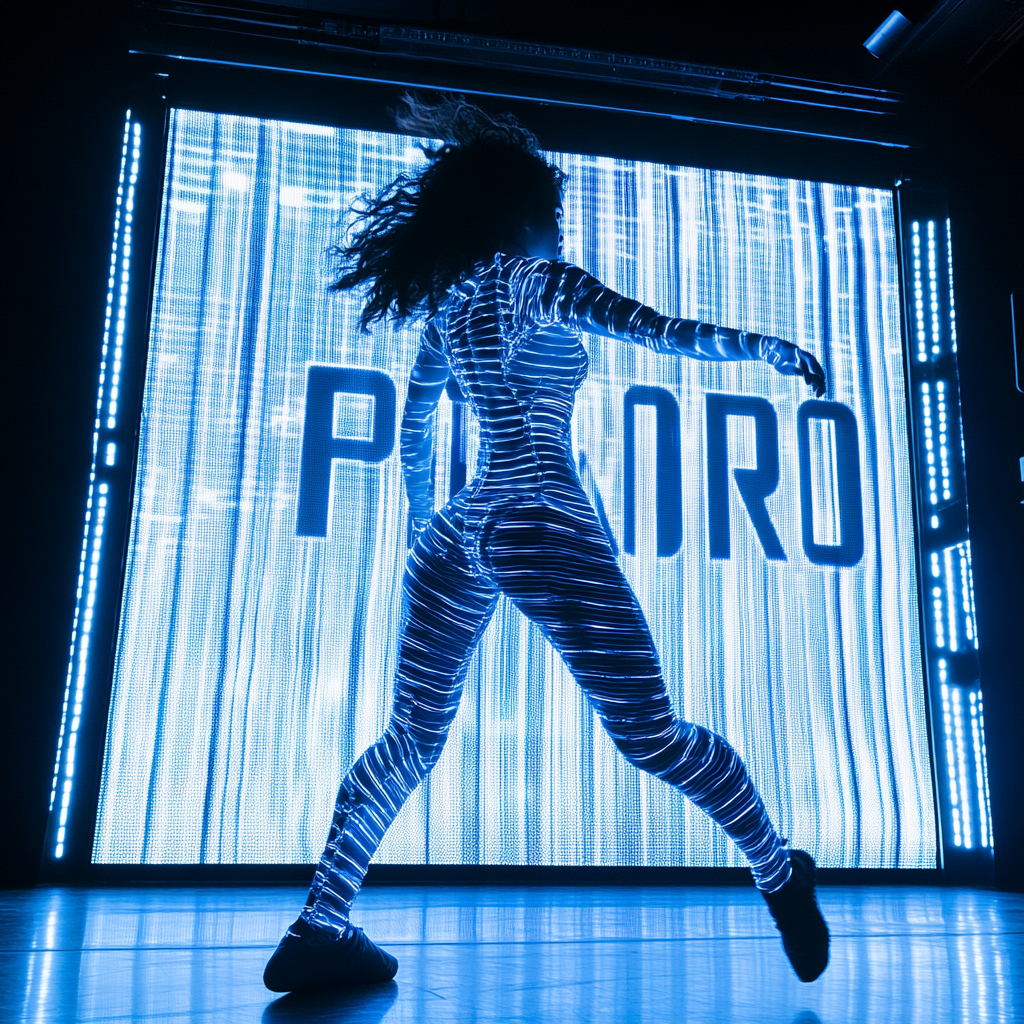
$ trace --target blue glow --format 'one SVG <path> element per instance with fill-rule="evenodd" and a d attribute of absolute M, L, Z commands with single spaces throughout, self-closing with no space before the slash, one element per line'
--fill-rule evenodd
<path fill-rule="evenodd" d="M 989 822 L 986 803 L 986 789 L 985 770 L 983 766 L 983 748 L 980 728 L 978 694 L 974 692 L 970 693 L 971 733 L 975 773 L 974 779 L 976 792 L 978 797 L 980 844 L 984 847 L 989 846 Z"/>
<path fill-rule="evenodd" d="M 622 343 L 588 340 L 591 375 L 578 394 L 572 434 L 582 476 L 618 547 L 620 563 L 647 614 L 679 713 L 726 735 L 745 759 L 781 832 L 828 866 L 925 867 L 934 863 L 936 837 L 930 793 L 903 369 L 890 355 L 901 346 L 898 288 L 892 199 L 890 192 L 567 154 L 553 154 L 569 175 L 565 225 L 566 255 L 615 288 L 670 313 L 777 334 L 831 358 L 830 398 L 853 415 L 864 513 L 863 554 L 845 568 L 815 563 L 805 554 L 803 519 L 813 545 L 827 549 L 845 543 L 839 420 L 812 421 L 807 430 L 808 516 L 802 516 L 798 413 L 807 391 L 760 364 L 703 364 L 662 356 Z M 350 200 L 408 167 L 405 137 L 176 110 L 172 116 L 131 534 L 93 857 L 101 863 L 312 862 L 319 854 L 342 773 L 381 730 L 388 714 L 406 534 L 401 468 L 370 403 L 359 397 L 328 406 L 333 440 L 385 452 L 377 461 L 341 455 L 329 461 L 327 536 L 296 534 L 308 367 L 348 367 L 388 377 L 400 411 L 417 342 L 415 330 L 357 331 L 358 296 L 328 294 L 316 266 Z M 470 669 L 460 713 L 437 769 L 403 809 L 376 859 L 394 863 L 739 864 L 740 857 L 713 826 L 673 791 L 626 765 L 600 730 L 559 660 L 513 607 L 501 603 Z M 705 416 L 709 394 L 760 397 L 772 416 L 730 416 L 725 446 L 729 558 L 709 556 Z M 476 465 L 476 425 L 443 397 L 437 416 L 436 500 Z M 758 500 L 786 558 L 768 559 L 736 474 L 761 466 L 759 428 L 776 423 L 779 484 Z M 636 385 L 665 398 L 656 406 L 636 405 L 634 457 L 628 483 L 624 450 L 626 393 Z M 678 458 L 680 500 L 667 509 L 656 470 L 659 444 Z M 679 549 L 659 556 L 659 519 L 678 517 Z M 678 423 L 675 450 L 659 435 L 658 409 Z M 880 759 L 891 766 L 865 800 L 857 779 L 876 778 Z M 879 298 L 860 309 L 848 300 L 860 291 Z M 837 703 L 833 683 L 842 677 L 847 697 Z"/>
<path fill-rule="evenodd" d="M 947 662 L 943 659 L 939 659 L 939 676 L 941 684 L 942 717 L 944 732 L 948 790 L 953 830 L 953 841 L 955 846 L 961 847 L 963 843 L 960 802 L 960 792 L 957 779 L 955 745 L 955 727 L 951 704 L 951 692 L 947 682 Z"/>
<path fill-rule="evenodd" d="M 907 292 L 918 296 L 908 326 L 915 354 L 909 373 L 919 440 L 915 454 L 920 490 L 932 530 L 939 530 L 940 516 L 946 533 L 922 535 L 922 556 L 927 579 L 926 600 L 931 602 L 925 639 L 928 660 L 938 667 L 932 691 L 936 708 L 941 702 L 947 778 L 940 799 L 951 826 L 946 834 L 952 846 L 967 851 L 991 850 L 991 818 L 987 809 L 985 784 L 984 731 L 978 686 L 980 667 L 976 653 L 979 641 L 973 593 L 963 441 L 960 419 L 956 326 L 950 219 L 944 216 L 930 220 L 923 218 L 906 224 L 906 250 L 923 250 L 917 263 L 904 268 Z"/>
<path fill-rule="evenodd" d="M 921 384 L 920 390 L 924 440 L 924 455 L 927 472 L 928 486 L 928 499 L 933 506 L 938 504 L 938 493 L 935 461 L 931 390 L 929 383 L 926 381 Z"/>
<path fill-rule="evenodd" d="M 64 855 L 80 723 L 87 676 L 88 659 L 109 490 L 109 484 L 99 478 L 99 457 L 102 431 L 101 416 L 107 379 L 115 280 L 120 252 L 125 263 L 130 244 L 130 209 L 126 214 L 123 204 L 126 175 L 130 176 L 129 194 L 133 194 L 139 154 L 140 125 L 132 123 L 127 111 L 114 217 L 111 257 L 101 351 L 92 449 L 93 459 L 90 473 L 68 666 L 49 805 L 52 815 L 59 790 L 61 795 L 57 829 L 54 837 L 53 856 L 59 859 Z M 115 352 L 112 391 L 115 398 L 122 348 L 119 334 Z M 105 449 L 104 465 L 113 466 L 117 445 L 108 442 Z M 128 168 L 129 151 L 133 160 L 130 175 Z M 107 429 L 115 424 L 108 418 Z M 124 305 L 122 301 L 120 308 L 122 320 Z M 63 787 L 57 789 L 63 775 Z"/>
<path fill-rule="evenodd" d="M 957 686 L 950 687 L 952 708 L 953 729 L 955 744 L 960 799 L 959 804 L 964 848 L 969 849 L 973 848 L 973 838 L 970 803 L 968 797 L 968 774 L 966 752 L 964 717 L 962 702 L 962 689 Z"/>
<path fill-rule="evenodd" d="M 982 846 L 995 847 L 991 831 L 992 825 L 987 761 L 987 749 L 985 741 L 983 696 L 980 690 L 970 694 L 972 719 L 971 725 L 976 777 L 976 785 Z"/>
<path fill-rule="evenodd" d="M 922 262 L 920 226 L 918 221 L 914 221 L 911 226 L 912 247 L 913 285 L 915 332 L 917 347 L 917 359 L 921 362 L 927 361 L 927 353 L 924 306 L 924 295 L 922 273 Z"/>
<path fill-rule="evenodd" d="M 927 258 L 928 268 L 929 304 L 931 336 L 932 343 L 931 350 L 933 357 L 940 355 L 940 341 L 941 335 L 939 313 L 935 221 L 929 220 L 927 224 L 928 242 L 928 254 Z"/>
<path fill-rule="evenodd" d="M 941 379 L 936 382 L 938 422 L 938 435 L 939 451 L 942 479 L 942 496 L 945 501 L 949 501 L 952 497 L 951 492 L 950 464 L 949 457 L 947 429 L 947 412 L 945 382 Z"/>
<path fill-rule="evenodd" d="M 949 293 L 948 297 L 949 305 L 949 327 L 951 350 L 955 354 L 957 350 L 957 340 L 953 278 L 951 231 L 950 219 L 946 218 L 946 245 L 948 281 Z"/>

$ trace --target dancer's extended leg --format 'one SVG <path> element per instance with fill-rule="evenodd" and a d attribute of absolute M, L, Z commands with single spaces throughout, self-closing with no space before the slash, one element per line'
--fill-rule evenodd
<path fill-rule="evenodd" d="M 680 720 L 672 710 L 655 649 L 643 613 L 596 521 L 591 526 L 551 505 L 521 506 L 505 514 L 488 532 L 484 556 L 500 589 L 540 628 L 562 656 L 616 744 L 630 762 L 675 786 L 721 825 L 749 860 L 757 886 L 767 893 L 780 889 L 790 877 L 790 859 L 739 756 L 725 739 L 700 726 Z"/>
<path fill-rule="evenodd" d="M 444 519 L 437 519 L 411 552 L 403 584 L 403 619 L 398 648 L 398 664 L 390 723 L 382 737 L 359 758 L 342 783 L 324 853 L 322 854 L 302 917 L 317 929 L 340 935 L 348 928 L 348 914 L 374 852 L 406 799 L 436 763 L 457 710 L 468 662 L 494 610 L 496 591 L 474 575 L 467 561 L 458 535 Z"/>

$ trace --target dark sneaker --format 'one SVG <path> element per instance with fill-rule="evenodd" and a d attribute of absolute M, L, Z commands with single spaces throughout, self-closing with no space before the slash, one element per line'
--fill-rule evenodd
<path fill-rule="evenodd" d="M 817 904 L 815 894 L 815 862 L 809 854 L 801 850 L 790 850 L 792 875 L 782 888 L 772 893 L 762 892 L 781 935 L 785 952 L 797 976 L 804 982 L 812 982 L 823 973 L 828 964 L 829 942 L 829 931 Z"/>
<path fill-rule="evenodd" d="M 361 929 L 352 927 L 343 938 L 335 938 L 314 928 L 301 918 L 291 925 L 267 964 L 264 973 L 264 985 L 273 992 L 287 992 L 349 987 L 369 983 L 391 982 L 398 969 L 398 961 L 368 939 Z"/>

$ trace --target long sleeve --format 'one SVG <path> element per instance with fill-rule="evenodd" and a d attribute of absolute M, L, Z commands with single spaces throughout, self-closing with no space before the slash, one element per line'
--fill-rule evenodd
<path fill-rule="evenodd" d="M 419 528 L 431 518 L 434 512 L 432 456 L 434 414 L 441 393 L 449 376 L 449 368 L 441 348 L 439 332 L 432 320 L 425 327 L 418 357 L 411 373 L 400 433 L 401 458 L 411 516 L 415 528 Z"/>
<path fill-rule="evenodd" d="M 514 269 L 510 282 L 519 315 L 542 326 L 558 323 L 594 334 L 636 342 L 656 352 L 680 355 L 699 360 L 765 360 L 777 365 L 773 356 L 780 340 L 773 337 L 662 315 L 650 307 L 617 293 L 578 267 L 562 262 L 543 260 L 524 260 Z"/>

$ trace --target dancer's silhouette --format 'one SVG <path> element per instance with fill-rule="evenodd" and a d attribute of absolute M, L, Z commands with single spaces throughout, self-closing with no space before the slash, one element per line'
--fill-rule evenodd
<path fill-rule="evenodd" d="M 620 751 L 631 763 L 675 786 L 719 823 L 746 856 L 781 931 L 788 956 L 801 979 L 813 981 L 827 965 L 828 933 L 814 897 L 814 862 L 805 852 L 788 850 L 776 832 L 742 761 L 724 738 L 675 716 L 647 624 L 577 476 L 571 449 L 570 421 L 575 393 L 588 372 L 581 331 L 639 344 L 656 352 L 703 360 L 763 360 L 782 373 L 801 376 L 820 396 L 825 376 L 815 356 L 779 338 L 668 317 L 610 290 L 580 268 L 560 261 L 561 173 L 538 154 L 536 139 L 510 116 L 492 118 L 459 98 L 430 105 L 406 96 L 398 125 L 416 134 L 446 140 L 422 175 L 402 177 L 366 206 L 352 245 L 338 251 L 346 262 L 336 288 L 370 285 L 361 322 L 423 314 L 428 317 L 410 382 L 401 435 L 401 450 L 414 535 L 404 579 L 404 600 L 391 721 L 381 738 L 362 754 L 341 784 L 330 832 L 306 905 L 266 967 L 265 982 L 275 991 L 393 978 L 398 963 L 349 924 L 349 911 L 375 851 L 404 802 L 437 761 L 456 713 L 469 661 L 502 593 L 535 623 L 560 654 Z M 479 420 L 480 442 L 477 476 L 435 514 L 431 482 L 431 414 L 451 379 Z"/>

